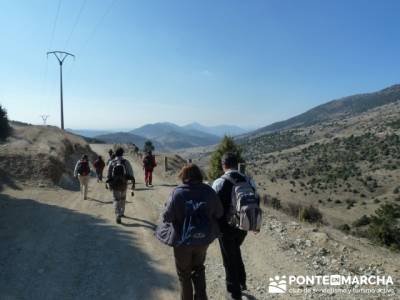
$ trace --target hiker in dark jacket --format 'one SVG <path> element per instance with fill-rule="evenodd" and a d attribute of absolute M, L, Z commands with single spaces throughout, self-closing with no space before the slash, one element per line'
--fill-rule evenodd
<path fill-rule="evenodd" d="M 200 168 L 193 164 L 189 164 L 182 169 L 179 176 L 183 184 L 174 189 L 171 194 L 162 217 L 163 219 L 157 230 L 156 235 L 159 240 L 168 245 L 174 247 L 174 253 L 176 268 L 181 288 L 181 300 L 191 300 L 196 299 L 203 300 L 207 299 L 206 289 L 205 270 L 204 262 L 205 262 L 207 248 L 212 241 L 218 237 L 220 232 L 217 223 L 217 219 L 221 217 L 223 213 L 222 205 L 213 189 L 207 185 L 202 183 L 203 177 Z M 194 298 L 193 295 L 193 286 L 194 288 Z"/>
<path fill-rule="evenodd" d="M 98 157 L 94 163 L 93 164 L 93 165 L 95 169 L 97 178 L 97 182 L 98 182 L 102 181 L 103 177 L 103 172 L 105 165 L 105 163 L 101 156 L 98 156 Z"/>
<path fill-rule="evenodd" d="M 82 196 L 83 194 L 83 200 L 87 200 L 88 184 L 90 177 L 90 172 L 91 172 L 89 164 L 88 156 L 86 154 L 81 157 L 81 158 L 76 164 L 74 171 L 74 177 L 78 179 L 80 184 L 80 191 Z"/>
<path fill-rule="evenodd" d="M 149 152 L 147 152 L 142 161 L 143 165 L 143 169 L 145 172 L 145 181 L 146 187 L 151 186 L 152 186 L 152 174 L 155 167 L 157 166 L 155 158 L 155 157 L 150 150 Z"/>
<path fill-rule="evenodd" d="M 213 182 L 213 187 L 222 203 L 224 210 L 223 218 L 219 219 L 219 223 L 222 234 L 219 241 L 224 266 L 226 275 L 226 286 L 229 298 L 230 299 L 241 299 L 242 291 L 247 289 L 246 284 L 246 276 L 245 267 L 242 259 L 240 247 L 248 233 L 233 226 L 228 223 L 228 217 L 231 208 L 233 183 L 229 180 L 221 177 Z M 233 153 L 225 153 L 222 157 L 221 161 L 225 176 L 228 176 L 238 182 L 248 180 L 255 191 L 256 189 L 254 182 L 242 174 L 237 171 L 238 167 L 238 157 Z"/>

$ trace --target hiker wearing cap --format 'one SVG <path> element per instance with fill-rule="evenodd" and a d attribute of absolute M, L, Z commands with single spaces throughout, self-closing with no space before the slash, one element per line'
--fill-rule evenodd
<path fill-rule="evenodd" d="M 145 181 L 146 187 L 151 186 L 152 186 L 152 174 L 154 169 L 157 165 L 156 162 L 155 157 L 152 153 L 152 151 L 148 151 L 150 152 L 147 152 L 142 161 L 143 165 L 143 169 L 145 173 Z"/>
<path fill-rule="evenodd" d="M 224 209 L 224 213 L 223 217 L 219 219 L 219 224 L 222 234 L 219 238 L 219 243 L 226 275 L 226 288 L 229 299 L 242 299 L 242 291 L 247 289 L 246 284 L 246 276 L 245 267 L 242 259 L 240 247 L 244 241 L 248 231 L 259 232 L 261 225 L 261 220 L 262 212 L 259 206 L 259 198 L 256 192 L 256 188 L 254 183 L 250 178 L 243 174 L 238 172 L 238 155 L 229 152 L 224 154 L 221 160 L 222 168 L 225 174 L 213 182 L 213 187 L 222 203 Z"/>
<path fill-rule="evenodd" d="M 207 299 L 206 289 L 205 268 L 204 264 L 206 257 L 206 252 L 209 245 L 219 234 L 217 219 L 221 217 L 223 213 L 222 205 L 213 189 L 209 186 L 203 183 L 203 176 L 199 167 L 193 164 L 188 164 L 182 168 L 179 177 L 182 181 L 182 184 L 175 188 L 172 192 L 163 212 L 162 219 L 162 223 L 157 227 L 156 236 L 163 243 L 173 247 L 176 269 L 180 284 L 181 300 L 191 300 L 196 299 L 203 300 Z"/>
<path fill-rule="evenodd" d="M 91 170 L 90 169 L 88 157 L 85 153 L 81 158 L 76 164 L 74 171 L 74 177 L 79 179 L 80 185 L 80 191 L 83 196 L 84 201 L 85 200 L 87 199 L 88 185 Z"/>
<path fill-rule="evenodd" d="M 93 165 L 95 169 L 97 178 L 97 182 L 99 182 L 103 180 L 103 172 L 105 165 L 105 163 L 103 159 L 102 160 L 102 156 L 98 156 L 98 157 L 93 164 Z"/>
<path fill-rule="evenodd" d="M 116 217 L 116 222 L 121 225 L 121 218 L 124 217 L 125 206 L 127 189 L 128 187 L 128 181 L 132 181 L 132 190 L 134 190 L 135 184 L 135 180 L 134 175 L 131 164 L 123 156 L 124 152 L 123 148 L 118 148 L 115 153 L 115 157 L 110 163 L 108 169 L 107 183 L 112 191 L 113 195 L 114 205 Z"/>

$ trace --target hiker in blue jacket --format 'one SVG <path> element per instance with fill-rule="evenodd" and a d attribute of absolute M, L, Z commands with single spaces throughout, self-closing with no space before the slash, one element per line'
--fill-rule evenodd
<path fill-rule="evenodd" d="M 207 248 L 212 241 L 218 237 L 220 233 L 217 221 L 223 214 L 223 210 L 222 205 L 216 194 L 212 188 L 202 182 L 203 178 L 202 173 L 198 166 L 191 164 L 187 164 L 180 172 L 179 176 L 183 184 L 178 186 L 173 190 L 167 203 L 162 218 L 162 222 L 159 226 L 156 233 L 157 238 L 162 242 L 174 248 L 174 254 L 177 273 L 180 283 L 182 300 L 191 300 L 196 299 L 203 300 L 207 299 L 206 289 L 205 270 L 204 262 L 205 262 Z"/>

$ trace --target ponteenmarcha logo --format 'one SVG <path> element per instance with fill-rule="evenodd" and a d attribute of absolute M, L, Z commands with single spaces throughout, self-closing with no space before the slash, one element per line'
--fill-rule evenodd
<path fill-rule="evenodd" d="M 276 276 L 273 278 L 269 278 L 268 292 L 277 294 L 278 293 L 286 293 L 287 289 L 287 287 L 286 276 L 284 275 L 282 276 Z"/>
<path fill-rule="evenodd" d="M 335 275 L 319 275 L 305 276 L 301 275 L 297 276 L 292 275 L 286 276 L 287 275 L 269 277 L 268 292 L 272 294 L 282 294 L 288 292 L 292 294 L 295 290 L 287 287 L 300 286 L 330 286 L 336 288 L 342 292 L 346 290 L 354 293 L 361 292 L 351 287 L 356 285 L 361 286 L 384 286 L 387 288 L 394 285 L 393 278 L 390 276 L 373 276 L 375 275 L 367 276 L 363 275 L 359 276 L 355 276 L 334 274 Z M 304 292 L 315 289 L 313 288 L 309 289 L 304 289 Z M 381 289 L 377 289 L 378 293 Z"/>

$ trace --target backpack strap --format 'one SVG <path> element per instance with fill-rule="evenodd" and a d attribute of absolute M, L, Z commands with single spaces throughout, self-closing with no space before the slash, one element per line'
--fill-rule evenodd
<path fill-rule="evenodd" d="M 240 181 L 236 179 L 229 175 L 229 173 L 227 174 L 225 174 L 220 177 L 222 178 L 229 181 L 230 182 L 234 185 L 235 185 L 239 182 L 242 182 L 242 181 Z M 245 174 L 238 173 L 242 178 L 243 176 L 244 181 L 243 182 L 244 182 L 250 183 L 250 178 L 249 180 L 248 176 L 244 175 Z"/>
<path fill-rule="evenodd" d="M 236 180 L 227 174 L 225 174 L 222 176 L 220 177 L 228 181 L 234 185 L 238 184 L 237 183 L 237 180 Z"/>

